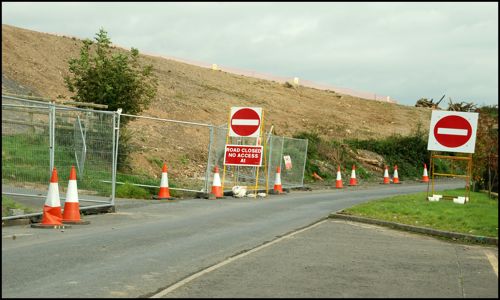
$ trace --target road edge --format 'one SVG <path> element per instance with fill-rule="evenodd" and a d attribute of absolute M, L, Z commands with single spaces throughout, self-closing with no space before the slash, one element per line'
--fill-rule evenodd
<path fill-rule="evenodd" d="M 340 211 L 329 214 L 329 218 L 338 219 L 342 219 L 352 221 L 384 226 L 401 230 L 409 231 L 413 232 L 426 234 L 434 236 L 443 237 L 455 240 L 470 242 L 481 244 L 496 245 L 498 248 L 498 238 L 465 234 L 461 233 L 451 232 L 428 228 L 420 227 L 404 224 L 393 222 L 386 221 L 375 219 L 344 214 L 343 215 L 342 211 Z"/>

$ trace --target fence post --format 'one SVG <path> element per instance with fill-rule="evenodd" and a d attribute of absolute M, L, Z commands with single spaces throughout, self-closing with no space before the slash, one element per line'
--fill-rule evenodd
<path fill-rule="evenodd" d="M 49 173 L 50 175 L 54 167 L 54 161 L 55 141 L 55 106 L 53 102 L 50 102 L 49 107 L 49 154 L 50 166 Z"/>
<path fill-rule="evenodd" d="M 113 114 L 113 145 L 112 149 L 115 151 L 113 151 L 112 174 L 112 186 L 111 205 L 115 206 L 116 179 L 117 169 L 117 162 L 118 152 L 119 140 L 120 118 L 120 117 L 122 110 L 121 108 L 118 108 L 115 114 Z"/>
<path fill-rule="evenodd" d="M 205 181 L 204 190 L 203 192 L 207 193 L 209 192 L 209 188 L 208 185 L 210 172 L 211 168 L 211 163 L 210 165 L 212 154 L 212 148 L 214 136 L 214 127 L 212 126 L 209 127 L 210 132 L 209 139 L 208 152 L 207 165 L 205 177 Z"/>
<path fill-rule="evenodd" d="M 302 181 L 301 185 L 303 188 L 304 182 L 304 178 L 305 170 L 307 159 L 307 153 L 308 143 L 308 139 L 306 139 L 306 144 L 304 158 L 303 168 L 302 177 Z"/>
<path fill-rule="evenodd" d="M 281 170 L 282 168 L 282 163 L 283 151 L 285 138 L 286 137 L 282 136 L 281 150 L 279 158 L 279 166 Z"/>
<path fill-rule="evenodd" d="M 266 190 L 267 188 L 266 193 L 268 192 L 269 180 L 271 178 L 270 175 L 272 162 L 272 158 L 273 140 L 274 140 L 273 136 L 270 131 L 268 136 L 269 144 L 268 142 L 269 148 L 268 147 L 269 157 L 267 162 L 268 166 L 267 171 L 267 175 Z"/>

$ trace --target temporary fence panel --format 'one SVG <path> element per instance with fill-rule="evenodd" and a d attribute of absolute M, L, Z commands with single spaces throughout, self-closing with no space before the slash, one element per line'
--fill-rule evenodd
<path fill-rule="evenodd" d="M 73 165 L 77 168 L 78 176 L 77 175 L 78 192 L 81 199 L 94 202 L 109 202 L 109 199 L 98 201 L 94 196 L 108 197 L 112 195 L 112 179 L 114 167 L 114 137 L 115 133 L 114 129 L 116 121 L 114 113 L 88 110 L 77 110 L 73 108 L 61 107 L 56 107 L 55 112 L 55 141 L 54 162 L 59 174 L 59 185 L 65 191 L 68 182 L 70 169 Z"/>
<path fill-rule="evenodd" d="M 3 195 L 24 196 L 35 200 L 36 213 L 42 212 L 52 168 L 56 167 L 59 177 L 60 197 L 64 200 L 71 166 L 77 167 L 77 183 L 81 209 L 102 205 L 113 205 L 117 190 L 127 183 L 149 190 L 148 195 L 158 193 L 163 163 L 167 163 L 169 187 L 172 191 L 201 192 L 206 193 L 210 192 L 214 175 L 214 167 L 219 166 L 221 180 L 225 182 L 224 191 L 230 191 L 233 185 L 246 185 L 250 188 L 256 185 L 260 189 L 273 187 L 277 166 L 281 166 L 281 179 L 283 188 L 302 187 L 307 149 L 307 140 L 276 136 L 264 133 L 261 138 L 227 137 L 227 125 L 218 126 L 152 117 L 121 114 L 117 112 L 99 111 L 69 107 L 2 95 L 2 191 Z M 224 166 L 224 153 L 226 144 L 249 145 L 261 144 L 265 150 L 261 166 Z M 284 161 L 284 155 L 292 164 L 288 168 Z"/>
<path fill-rule="evenodd" d="M 247 186 L 250 190 L 256 186 L 259 190 L 267 188 L 273 189 L 276 172 L 276 167 L 281 167 L 281 180 L 283 188 L 294 188 L 303 186 L 303 178 L 306 160 L 308 140 L 277 136 L 267 133 L 263 133 L 260 141 L 260 145 L 264 146 L 264 153 L 261 167 L 245 166 L 233 166 L 229 165 L 224 167 L 224 153 L 226 144 L 245 145 L 255 145 L 259 144 L 258 138 L 242 137 L 227 137 L 227 125 L 214 127 L 214 140 L 208 163 L 211 172 L 209 177 L 208 186 L 211 187 L 213 180 L 213 170 L 215 166 L 219 167 L 220 175 L 225 192 L 231 191 L 232 187 L 235 185 Z M 284 162 L 284 156 L 289 156 L 292 163 L 291 168 L 286 168 Z"/>
<path fill-rule="evenodd" d="M 62 106 L 51 103 L 29 100 L 18 97 L 2 95 L 2 195 L 20 196 L 26 198 L 26 205 L 31 208 L 32 213 L 38 213 L 42 211 L 53 166 L 57 169 L 59 179 L 58 183 L 61 201 L 63 205 L 70 171 L 73 164 L 77 169 L 77 181 L 80 207 L 84 209 L 100 205 L 112 205 L 114 200 L 114 192 L 113 182 L 116 147 L 116 141 L 118 116 L 115 112 L 99 111 Z"/>
<path fill-rule="evenodd" d="M 281 182 L 283 188 L 293 188 L 302 187 L 307 153 L 308 139 L 300 139 L 287 137 L 283 137 L 271 135 L 268 149 L 269 161 L 269 168 L 268 168 L 270 184 L 274 184 L 274 181 L 277 167 L 280 167 L 281 173 Z M 288 160 L 288 163 L 284 160 Z"/>
<path fill-rule="evenodd" d="M 121 114 L 120 139 L 118 152 L 117 175 L 117 189 L 126 184 L 140 187 L 148 191 L 148 195 L 158 193 L 162 172 L 162 166 L 166 162 L 169 188 L 173 197 L 177 196 L 184 192 L 207 192 L 207 162 L 211 146 L 212 125 L 200 123 L 180 121 L 148 116 L 140 116 Z"/>
<path fill-rule="evenodd" d="M 2 193 L 11 192 L 15 192 L 32 195 L 36 195 L 48 188 L 48 183 L 50 179 L 50 174 L 51 148 L 52 144 L 50 132 L 51 128 L 50 124 L 51 114 L 48 104 L 2 97 Z"/>

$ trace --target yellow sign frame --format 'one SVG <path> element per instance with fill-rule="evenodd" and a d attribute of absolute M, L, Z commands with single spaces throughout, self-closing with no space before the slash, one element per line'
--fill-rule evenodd
<path fill-rule="evenodd" d="M 450 177 L 454 177 L 465 178 L 466 182 L 466 196 L 469 201 L 471 200 L 470 195 L 470 186 L 472 175 L 472 152 L 466 156 L 455 156 L 443 155 L 435 154 L 432 150 L 430 153 L 430 169 L 431 179 L 428 183 L 427 192 L 427 201 L 429 198 L 429 187 L 432 186 L 432 195 L 434 195 L 434 185 L 435 175 L 439 176 Z M 466 174 L 446 173 L 436 173 L 434 164 L 436 159 L 441 159 L 454 161 L 467 161 L 467 167 Z M 453 200 L 454 196 L 448 195 L 443 195 L 442 199 L 449 200 Z"/>
<path fill-rule="evenodd" d="M 264 140 L 263 147 L 263 162 L 265 177 L 266 185 L 265 189 L 267 194 L 268 188 L 268 171 L 267 173 L 268 168 L 267 159 L 267 139 L 263 138 L 264 118 L 265 113 L 262 109 L 261 116 L 261 122 L 259 132 L 259 136 L 257 137 L 257 141 L 261 140 L 260 141 Z M 257 198 L 256 195 L 258 191 L 259 187 L 259 183 L 258 179 L 259 177 L 259 171 L 260 167 L 258 166 L 254 168 L 256 168 L 255 187 L 246 189 L 254 191 L 255 200 Z M 226 137 L 226 145 L 228 145 L 230 136 L 229 132 L 231 124 L 231 110 L 228 116 L 228 125 Z M 226 166 L 224 163 L 223 170 L 223 176 L 221 184 L 222 191 L 224 191 L 225 180 L 226 174 Z M 236 186 L 239 183 L 236 181 Z"/>

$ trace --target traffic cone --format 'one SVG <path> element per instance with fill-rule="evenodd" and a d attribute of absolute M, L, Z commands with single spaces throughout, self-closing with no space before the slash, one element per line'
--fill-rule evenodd
<path fill-rule="evenodd" d="M 395 165 L 394 170 L 393 179 L 393 183 L 396 184 L 400 184 L 398 174 L 398 170 L 397 165 Z"/>
<path fill-rule="evenodd" d="M 213 180 L 211 193 L 216 197 L 214 198 L 224 198 L 223 192 L 222 189 L 218 166 L 215 166 L 214 171 L 214 176 Z"/>
<path fill-rule="evenodd" d="M 340 166 L 338 166 L 336 181 L 336 188 L 341 189 L 339 188 L 343 188 L 343 185 L 341 177 Z"/>
<path fill-rule="evenodd" d="M 58 184 L 58 177 L 56 168 L 54 166 L 52 173 L 50 181 L 46 200 L 44 206 L 43 210 L 43 214 L 41 223 L 31 224 L 31 227 L 38 228 L 60 228 L 71 227 L 62 224 L 62 216 L 60 202 Z"/>
<path fill-rule="evenodd" d="M 80 216 L 79 199 L 78 200 L 77 184 L 76 171 L 74 166 L 72 166 L 70 173 L 67 191 L 66 194 L 66 198 L 64 206 L 64 210 L 62 218 L 62 222 L 66 224 L 76 224 L 85 225 L 90 223 L 89 221 L 85 221 L 81 220 Z"/>
<path fill-rule="evenodd" d="M 324 179 L 315 172 L 313 172 L 312 177 L 317 180 L 324 181 Z"/>
<path fill-rule="evenodd" d="M 424 182 L 429 182 L 429 179 L 427 171 L 427 167 L 425 163 L 424 162 L 424 167 L 423 176 L 421 181 Z"/>
<path fill-rule="evenodd" d="M 175 199 L 170 196 L 168 184 L 168 178 L 167 167 L 166 163 L 164 163 L 162 169 L 162 173 L 159 193 L 157 197 L 154 197 L 154 199 L 163 200 L 170 200 Z"/>
<path fill-rule="evenodd" d="M 357 181 L 355 171 L 355 165 L 353 165 L 352 168 L 351 176 L 349 184 L 349 186 L 355 186 L 357 185 Z"/>
<path fill-rule="evenodd" d="M 388 173 L 388 167 L 386 164 L 385 168 L 383 182 L 383 184 L 389 184 L 390 182 L 389 176 Z"/>
<path fill-rule="evenodd" d="M 280 171 L 280 167 L 278 166 L 276 169 L 276 174 L 275 178 L 274 189 L 273 190 L 275 194 L 280 194 L 284 193 L 282 188 L 281 179 Z"/>

